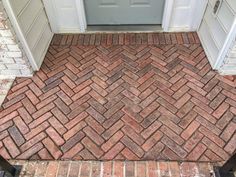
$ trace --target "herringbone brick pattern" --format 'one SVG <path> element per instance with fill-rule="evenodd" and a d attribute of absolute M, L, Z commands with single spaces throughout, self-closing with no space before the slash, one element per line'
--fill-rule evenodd
<path fill-rule="evenodd" d="M 155 160 L 160 159 L 198 161 L 219 161 L 228 159 L 230 155 L 234 153 L 236 148 L 236 80 L 232 77 L 222 77 L 212 70 L 197 37 L 196 33 L 185 33 L 169 34 L 162 33 L 158 34 L 104 34 L 72 35 L 55 35 L 41 70 L 35 74 L 33 78 L 17 78 L 0 111 L 0 154 L 9 159 L 56 159 L 113 160 L 117 159 L 126 160 Z"/>

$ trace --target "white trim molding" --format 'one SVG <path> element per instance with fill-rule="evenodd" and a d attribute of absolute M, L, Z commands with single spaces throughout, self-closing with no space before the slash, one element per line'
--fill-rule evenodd
<path fill-rule="evenodd" d="M 85 32 L 87 27 L 87 24 L 85 11 L 84 0 L 76 0 L 77 11 L 79 23 L 80 32 Z"/>
<path fill-rule="evenodd" d="M 30 63 L 34 71 L 35 70 L 39 70 L 39 67 L 38 67 L 36 62 L 35 61 L 32 53 L 28 45 L 24 35 L 19 24 L 18 20 L 17 20 L 11 5 L 10 0 L 3 0 L 3 4 L 5 8 L 10 20 L 13 27 L 18 38 L 21 43 L 23 48 Z"/>
<path fill-rule="evenodd" d="M 203 19 L 203 17 L 205 13 L 208 2 L 208 0 L 191 0 L 191 5 L 190 3 L 192 14 L 191 12 L 192 20 L 190 26 L 191 29 L 189 30 L 198 30 Z"/>
<path fill-rule="evenodd" d="M 173 12 L 174 0 L 166 0 L 164 10 L 163 16 L 162 25 L 163 30 L 167 32 L 168 30 L 169 32 L 169 28 L 171 20 L 172 12 Z"/>

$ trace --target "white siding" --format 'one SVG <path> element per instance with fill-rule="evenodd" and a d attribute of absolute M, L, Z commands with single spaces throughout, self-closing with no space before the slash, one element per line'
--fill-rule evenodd
<path fill-rule="evenodd" d="M 235 14 L 236 4 L 234 0 L 229 0 L 223 1 L 217 14 L 213 14 L 213 10 L 216 0 L 209 0 L 200 28 L 198 32 L 200 38 L 203 46 L 207 54 L 209 60 L 214 70 L 215 69 L 219 69 L 218 63 L 221 59 L 221 57 L 223 57 L 222 53 L 224 53 L 225 48 L 227 41 L 228 43 L 227 38 L 232 28 L 235 18 Z"/>
<path fill-rule="evenodd" d="M 44 6 L 41 0 L 11 0 L 10 2 L 13 10 L 25 39 L 36 63 L 38 68 L 40 68 L 44 58 L 53 34 L 50 28 L 48 20 L 46 14 L 44 10 Z"/>

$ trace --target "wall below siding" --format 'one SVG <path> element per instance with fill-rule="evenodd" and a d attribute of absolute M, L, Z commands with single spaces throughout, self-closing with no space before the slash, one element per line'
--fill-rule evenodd
<path fill-rule="evenodd" d="M 0 76 L 19 76 L 17 77 L 26 76 L 31 76 L 32 74 L 32 69 L 30 65 L 27 57 L 21 46 L 12 26 L 5 10 L 2 3 L 2 0 L 0 0 Z"/>

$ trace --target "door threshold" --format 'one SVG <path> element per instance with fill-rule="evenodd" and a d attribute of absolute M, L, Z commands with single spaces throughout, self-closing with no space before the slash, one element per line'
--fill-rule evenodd
<path fill-rule="evenodd" d="M 87 28 L 86 32 L 89 33 L 99 32 L 103 32 L 110 33 L 108 32 L 115 33 L 113 32 L 122 33 L 126 33 L 133 32 L 131 33 L 148 32 L 163 32 L 162 26 L 160 25 L 88 25 Z"/>

